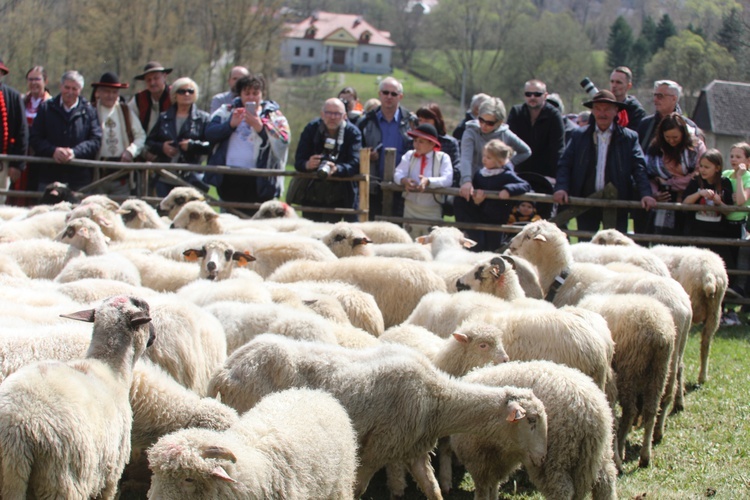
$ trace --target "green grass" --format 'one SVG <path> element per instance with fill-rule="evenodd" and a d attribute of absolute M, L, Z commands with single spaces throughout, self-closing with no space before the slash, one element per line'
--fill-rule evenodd
<path fill-rule="evenodd" d="M 628 439 L 625 473 L 618 479 L 618 495 L 620 499 L 697 499 L 710 497 L 717 499 L 750 499 L 750 346 L 750 326 L 720 327 L 712 346 L 709 380 L 702 388 L 696 385 L 699 366 L 700 332 L 694 326 L 689 339 L 685 354 L 687 392 L 684 412 L 669 416 L 663 442 L 653 447 L 651 467 L 644 469 L 637 468 L 642 432 L 634 429 Z M 542 499 L 522 473 L 516 473 L 501 489 L 500 499 Z M 462 469 L 457 466 L 454 470 L 454 491 L 445 498 L 467 500 L 473 498 L 471 477 L 467 474 L 461 478 Z M 382 473 L 374 478 L 364 498 L 376 500 L 389 498 Z M 407 492 L 406 498 L 424 498 L 412 484 Z"/>

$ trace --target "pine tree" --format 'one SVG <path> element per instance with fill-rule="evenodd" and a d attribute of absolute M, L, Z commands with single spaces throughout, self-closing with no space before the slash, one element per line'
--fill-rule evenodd
<path fill-rule="evenodd" d="M 643 20 L 641 32 L 632 47 L 630 59 L 630 67 L 633 72 L 633 84 L 637 85 L 644 72 L 645 65 L 649 62 L 656 50 L 656 41 L 657 25 L 650 16 L 646 16 Z"/>
<path fill-rule="evenodd" d="M 668 14 L 664 14 L 659 23 L 656 30 L 656 43 L 654 52 L 655 52 L 664 47 L 667 39 L 677 34 L 676 28 L 673 22 Z"/>
<path fill-rule="evenodd" d="M 737 9 L 733 8 L 729 14 L 723 18 L 722 26 L 716 34 L 715 41 L 720 45 L 727 49 L 730 53 L 736 57 L 738 52 L 742 49 L 743 27 L 741 17 Z"/>
<path fill-rule="evenodd" d="M 607 60 L 609 67 L 613 68 L 619 66 L 629 66 L 631 53 L 634 41 L 632 29 L 627 22 L 622 16 L 619 16 L 611 26 L 607 44 Z"/>

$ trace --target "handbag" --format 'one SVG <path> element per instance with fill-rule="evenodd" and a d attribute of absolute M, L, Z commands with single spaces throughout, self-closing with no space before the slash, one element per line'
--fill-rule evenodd
<path fill-rule="evenodd" d="M 288 186 L 286 194 L 286 202 L 289 204 L 303 205 L 305 200 L 306 191 L 312 179 L 300 177 L 293 177 Z"/>

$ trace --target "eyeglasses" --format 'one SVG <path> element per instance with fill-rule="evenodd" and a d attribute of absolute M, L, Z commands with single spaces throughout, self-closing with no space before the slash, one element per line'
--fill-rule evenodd
<path fill-rule="evenodd" d="M 336 118 L 343 116 L 343 114 L 342 112 L 334 111 L 327 111 L 327 110 L 323 112 L 326 116 L 330 116 Z"/>
<path fill-rule="evenodd" d="M 493 121 L 487 120 L 481 117 L 478 117 L 478 120 L 480 124 L 482 124 L 490 126 L 494 126 L 499 122 L 497 121 Z"/>
<path fill-rule="evenodd" d="M 380 93 L 386 96 L 396 97 L 399 95 L 401 95 L 397 92 L 390 91 L 384 90 L 380 90 Z"/>
<path fill-rule="evenodd" d="M 527 97 L 541 97 L 545 94 L 542 92 L 530 92 L 528 91 L 523 94 Z"/>
<path fill-rule="evenodd" d="M 182 95 L 186 95 L 187 94 L 191 95 L 195 93 L 195 89 L 189 88 L 181 88 L 177 90 L 176 89 L 176 94 Z"/>
<path fill-rule="evenodd" d="M 655 93 L 652 95 L 657 99 L 662 99 L 666 97 L 675 97 L 675 96 L 671 94 Z"/>
<path fill-rule="evenodd" d="M 31 82 L 34 81 L 42 81 L 42 77 L 28 77 L 27 80 Z"/>

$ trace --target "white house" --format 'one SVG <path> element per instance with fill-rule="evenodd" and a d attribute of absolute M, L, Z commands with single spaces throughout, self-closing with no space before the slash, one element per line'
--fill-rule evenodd
<path fill-rule="evenodd" d="M 378 30 L 364 20 L 361 16 L 352 14 L 339 14 L 319 11 L 299 23 L 289 24 L 287 34 L 281 45 L 282 74 L 312 75 L 328 71 L 339 71 L 369 73 L 375 74 L 390 73 L 392 68 L 391 61 L 394 44 L 390 39 L 390 33 Z"/>

